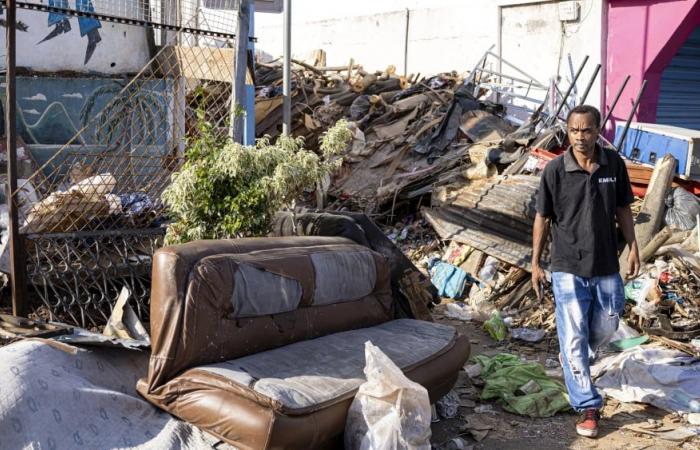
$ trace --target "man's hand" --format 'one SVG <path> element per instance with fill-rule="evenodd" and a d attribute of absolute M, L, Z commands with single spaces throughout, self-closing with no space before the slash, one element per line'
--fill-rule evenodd
<path fill-rule="evenodd" d="M 549 233 L 549 220 L 541 215 L 540 213 L 537 213 L 533 225 L 533 248 L 531 264 L 532 272 L 532 286 L 536 293 L 538 300 L 543 300 L 543 298 L 541 286 L 546 282 L 546 278 L 544 272 L 539 265 L 543 249 Z"/>
<path fill-rule="evenodd" d="M 625 281 L 630 280 L 636 278 L 639 274 L 641 264 L 639 255 L 638 248 L 635 241 L 631 246 L 627 261 L 627 270 L 625 278 Z"/>
<path fill-rule="evenodd" d="M 541 291 L 541 287 L 546 281 L 545 273 L 544 272 L 539 265 L 533 264 L 532 267 L 532 274 L 531 279 L 533 288 L 535 291 L 538 300 L 543 300 L 543 296 Z"/>

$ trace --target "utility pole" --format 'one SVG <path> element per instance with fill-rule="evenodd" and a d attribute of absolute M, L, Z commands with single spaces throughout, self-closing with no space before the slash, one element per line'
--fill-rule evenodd
<path fill-rule="evenodd" d="M 283 134 L 287 135 L 291 134 L 291 0 L 284 0 L 283 7 L 283 32 L 284 36 L 283 45 Z"/>
<path fill-rule="evenodd" d="M 243 143 L 244 133 L 245 117 L 240 114 L 240 109 L 245 107 L 246 103 L 246 89 L 245 89 L 247 69 L 247 57 L 250 17 L 250 0 L 240 0 L 237 15 L 236 46 L 235 53 L 234 77 L 232 90 L 231 113 L 232 126 L 231 131 L 234 142 Z"/>

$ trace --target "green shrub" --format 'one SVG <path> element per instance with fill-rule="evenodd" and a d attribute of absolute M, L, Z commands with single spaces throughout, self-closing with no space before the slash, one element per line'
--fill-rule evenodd
<path fill-rule="evenodd" d="M 233 142 L 227 137 L 217 136 L 211 126 L 200 117 L 198 136 L 188 144 L 187 159 L 180 171 L 173 174 L 171 183 L 165 190 L 162 196 L 173 222 L 168 226 L 165 241 L 168 245 L 200 239 L 216 239 L 266 235 L 269 231 L 272 218 L 278 210 L 300 196 L 304 188 L 313 186 L 338 167 L 342 160 L 340 156 L 345 150 L 352 137 L 345 120 L 341 120 L 325 133 L 320 144 L 321 155 L 305 149 L 303 138 L 280 137 L 273 143 L 267 137 L 257 141 L 256 146 L 244 146 Z"/>

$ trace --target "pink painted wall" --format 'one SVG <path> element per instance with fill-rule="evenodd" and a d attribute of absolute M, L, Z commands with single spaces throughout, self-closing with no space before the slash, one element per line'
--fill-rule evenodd
<path fill-rule="evenodd" d="M 607 54 L 606 83 L 603 102 L 607 111 L 624 79 L 629 74 L 631 78 L 615 109 L 611 120 L 625 122 L 632 108 L 633 103 L 644 79 L 649 80 L 638 111 L 632 121 L 647 122 L 655 122 L 661 76 L 665 68 L 696 26 L 700 25 L 700 0 L 609 0 L 607 16 Z M 614 124 L 607 129 L 614 129 Z"/>

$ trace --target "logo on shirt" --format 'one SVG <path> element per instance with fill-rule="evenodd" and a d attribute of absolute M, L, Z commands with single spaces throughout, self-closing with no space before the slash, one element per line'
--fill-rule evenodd
<path fill-rule="evenodd" d="M 598 179 L 599 183 L 616 183 L 616 177 L 602 177 Z"/>

